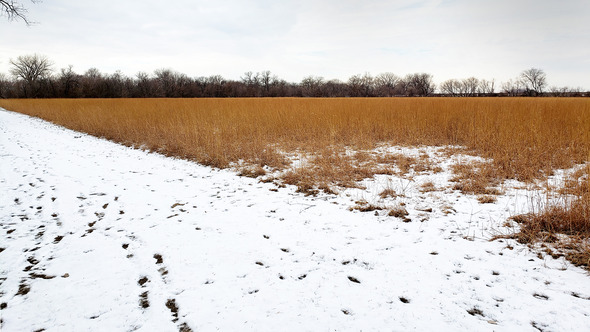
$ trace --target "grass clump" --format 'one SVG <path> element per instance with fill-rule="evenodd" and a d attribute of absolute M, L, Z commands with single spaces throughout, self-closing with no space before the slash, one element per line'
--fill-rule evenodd
<path fill-rule="evenodd" d="M 452 165 L 452 169 L 454 176 L 449 180 L 455 183 L 452 190 L 458 190 L 465 194 L 482 195 L 498 195 L 502 193 L 494 187 L 498 185 L 501 178 L 496 170 L 491 163 L 483 162 L 471 162 L 469 163 L 460 163 Z"/>
<path fill-rule="evenodd" d="M 590 271 L 590 180 L 588 176 L 590 169 L 589 165 L 581 172 L 576 172 L 566 180 L 565 185 L 562 191 L 568 193 L 560 203 L 553 203 L 538 212 L 514 216 L 513 220 L 520 224 L 520 231 L 512 237 L 523 243 L 533 244 L 537 242 L 549 243 L 559 253 L 550 255 L 564 256 L 575 265 L 584 267 Z"/>

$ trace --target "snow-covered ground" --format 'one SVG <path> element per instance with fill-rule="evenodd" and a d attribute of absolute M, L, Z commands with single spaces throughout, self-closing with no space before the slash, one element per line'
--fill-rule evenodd
<path fill-rule="evenodd" d="M 548 256 L 541 258 L 522 245 L 507 240 L 488 241 L 492 235 L 506 232 L 505 219 L 530 205 L 528 192 L 511 188 L 493 204 L 481 204 L 471 197 L 449 190 L 420 193 L 419 182 L 376 178 L 366 182 L 368 190 L 351 189 L 336 195 L 304 196 L 291 187 L 278 189 L 274 185 L 184 161 L 136 150 L 72 131 L 16 113 L 0 110 L 0 331 L 189 331 L 408 331 L 590 331 L 590 279 L 585 271 Z M 348 210 L 358 200 L 377 201 L 380 190 L 393 187 L 404 192 L 403 201 L 412 221 L 406 223 L 381 211 L 366 213 Z M 438 179 L 450 176 L 443 172 Z"/>

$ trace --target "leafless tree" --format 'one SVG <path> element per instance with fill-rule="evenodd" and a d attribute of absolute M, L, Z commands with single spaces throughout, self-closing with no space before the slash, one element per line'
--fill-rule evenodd
<path fill-rule="evenodd" d="M 10 20 L 22 20 L 28 25 L 33 24 L 29 20 L 26 15 L 27 14 L 27 10 L 20 2 L 12 0 L 0 0 L 0 15 L 4 15 Z M 31 0 L 31 2 L 36 3 L 41 2 L 38 0 Z"/>
<path fill-rule="evenodd" d="M 251 97 L 255 97 L 259 95 L 260 79 L 259 73 L 253 74 L 253 72 L 249 71 L 244 73 L 244 76 L 241 77 L 242 82 L 247 86 L 247 95 L 245 96 Z"/>
<path fill-rule="evenodd" d="M 66 68 L 62 68 L 58 77 L 58 80 L 62 95 L 66 98 L 75 97 L 75 91 L 78 87 L 80 83 L 79 75 L 73 71 L 72 67 L 74 66 L 70 65 Z"/>
<path fill-rule="evenodd" d="M 186 75 L 167 68 L 159 69 L 154 71 L 154 74 L 158 83 L 158 87 L 159 91 L 161 97 L 168 97 L 168 98 L 180 96 L 180 83 L 185 80 Z"/>
<path fill-rule="evenodd" d="M 205 93 L 207 97 L 225 97 L 224 84 L 225 86 L 226 80 L 220 75 L 212 75 L 205 79 L 207 86 L 205 90 Z"/>
<path fill-rule="evenodd" d="M 348 86 L 349 94 L 352 97 L 361 97 L 362 95 L 363 88 L 362 87 L 362 77 L 359 73 L 358 75 L 354 75 L 349 78 L 347 84 L 348 82 Z"/>
<path fill-rule="evenodd" d="M 346 96 L 347 92 L 347 86 L 345 83 L 341 81 L 336 79 L 333 79 L 328 81 L 323 84 L 323 86 L 321 90 L 322 92 L 321 96 L 324 97 L 342 97 Z"/>
<path fill-rule="evenodd" d="M 535 68 L 532 68 L 525 70 L 521 73 L 519 78 L 527 91 L 528 92 L 535 95 L 539 95 L 543 93 L 543 91 L 547 85 L 545 72 L 543 70 Z"/>
<path fill-rule="evenodd" d="M 138 72 L 136 75 L 135 91 L 134 96 L 141 97 L 139 98 L 151 97 L 155 96 L 157 88 L 155 83 L 146 72 Z"/>
<path fill-rule="evenodd" d="M 262 92 L 262 96 L 265 97 L 269 97 L 271 94 L 271 89 L 279 80 L 277 76 L 271 74 L 270 70 L 266 70 L 259 73 L 257 73 L 257 77 L 259 77 L 260 85 L 261 83 Z"/>
<path fill-rule="evenodd" d="M 23 86 L 25 90 L 24 93 L 26 97 L 36 97 L 39 91 L 39 83 L 41 79 L 47 78 L 51 75 L 52 69 L 52 63 L 46 56 L 35 54 L 31 55 L 18 56 L 16 60 L 10 59 L 9 63 L 12 66 L 10 72 L 17 80 L 22 79 L 25 83 Z"/>
<path fill-rule="evenodd" d="M 479 82 L 478 89 L 478 93 L 486 95 L 487 94 L 493 94 L 495 91 L 495 80 L 493 79 L 490 81 L 484 79 Z"/>
<path fill-rule="evenodd" d="M 559 87 L 553 86 L 548 90 L 550 91 L 550 95 L 556 97 L 565 97 L 580 96 L 582 91 L 582 87 L 573 88 L 565 86 L 566 87 Z"/>
<path fill-rule="evenodd" d="M 28 82 L 33 82 L 43 77 L 50 75 L 52 63 L 46 56 L 36 54 L 31 55 L 19 56 L 16 60 L 10 59 L 10 63 L 12 67 L 10 70 L 11 74 L 18 79 L 22 79 Z"/>
<path fill-rule="evenodd" d="M 10 83 L 8 79 L 4 73 L 0 73 L 0 98 L 6 98 L 7 96 L 8 89 L 10 85 Z"/>
<path fill-rule="evenodd" d="M 407 96 L 427 96 L 435 92 L 436 87 L 432 79 L 432 75 L 425 73 L 415 73 L 406 75 L 403 81 L 404 91 Z"/>
<path fill-rule="evenodd" d="M 358 74 L 350 77 L 348 81 L 349 91 L 350 96 L 355 97 L 370 97 L 374 96 L 375 83 L 373 78 L 368 72 L 363 75 Z"/>
<path fill-rule="evenodd" d="M 503 92 L 507 94 L 509 96 L 517 96 L 522 94 L 523 92 L 523 86 L 521 80 L 513 80 L 511 79 L 506 82 L 502 83 L 502 88 Z"/>
<path fill-rule="evenodd" d="M 469 77 L 471 78 L 464 79 L 462 80 L 463 90 L 463 95 L 466 96 L 475 96 L 477 93 L 478 88 L 479 84 L 479 80 L 478 79 L 474 77 Z"/>
<path fill-rule="evenodd" d="M 456 79 L 450 79 L 441 83 L 439 87 L 441 92 L 444 94 L 456 97 L 457 96 L 461 96 L 462 92 L 463 84 L 462 86 L 461 82 Z"/>
<path fill-rule="evenodd" d="M 322 88 L 324 84 L 324 78 L 317 76 L 308 76 L 302 79 L 300 84 L 302 91 L 302 97 L 321 97 L 323 93 Z"/>
<path fill-rule="evenodd" d="M 375 77 L 375 87 L 378 95 L 385 97 L 390 97 L 395 95 L 399 93 L 399 84 L 401 80 L 398 76 L 390 72 L 386 72 L 380 74 Z"/>

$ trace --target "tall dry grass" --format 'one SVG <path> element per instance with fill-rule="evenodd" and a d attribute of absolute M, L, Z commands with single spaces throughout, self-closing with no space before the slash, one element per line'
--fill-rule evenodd
<path fill-rule="evenodd" d="M 286 161 L 277 151 L 322 152 L 329 148 L 349 147 L 359 149 L 371 148 L 380 143 L 400 145 L 460 145 L 483 157 L 492 159 L 499 176 L 527 181 L 550 173 L 553 169 L 570 167 L 587 159 L 590 151 L 590 99 L 572 98 L 348 98 L 323 99 L 282 98 L 278 99 L 102 99 L 0 100 L 0 107 L 39 117 L 73 129 L 116 141 L 194 160 L 207 165 L 223 167 L 240 160 L 256 164 L 280 167 Z"/>

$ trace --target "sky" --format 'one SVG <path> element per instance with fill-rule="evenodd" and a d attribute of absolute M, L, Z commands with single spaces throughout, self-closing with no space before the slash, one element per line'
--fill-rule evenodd
<path fill-rule="evenodd" d="M 46 0 L 36 4 L 22 0 L 28 11 L 28 18 L 37 23 L 28 27 L 21 21 L 9 21 L 4 17 L 0 18 L 0 73 L 9 73 L 9 59 L 33 53 L 45 55 L 53 61 L 55 71 L 73 64 L 74 71 L 81 73 L 93 67 L 110 74 L 118 70 L 131 77 L 141 71 L 151 73 L 156 69 L 167 68 L 182 72 L 192 77 L 221 75 L 228 79 L 239 79 L 247 71 L 258 72 L 267 70 L 292 83 L 310 75 L 345 81 L 354 74 L 393 72 L 400 76 L 417 72 L 432 73 L 436 84 L 452 78 L 494 79 L 498 84 L 517 77 L 523 70 L 534 67 L 546 71 L 549 86 L 568 86 L 590 90 L 590 4 L 587 0 L 422 0 L 213 0 L 124 0 Z"/>

